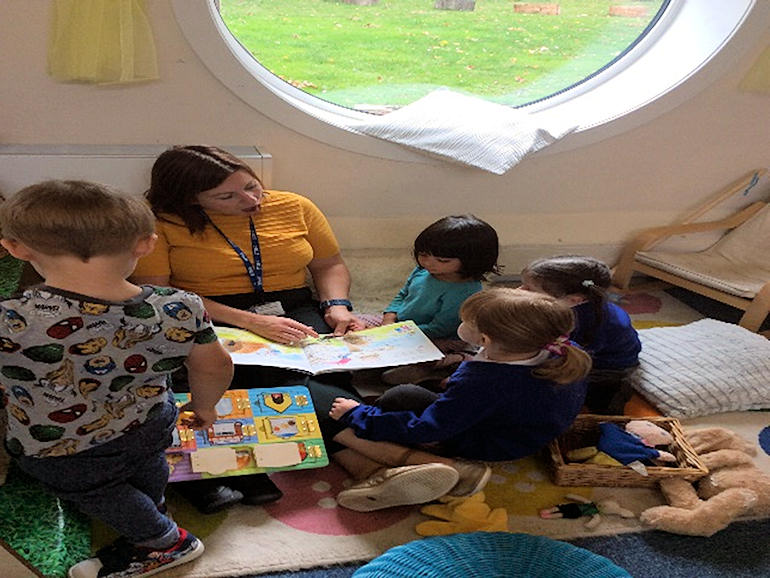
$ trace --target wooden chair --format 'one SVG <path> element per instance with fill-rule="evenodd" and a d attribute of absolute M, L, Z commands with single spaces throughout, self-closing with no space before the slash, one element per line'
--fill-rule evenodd
<path fill-rule="evenodd" d="M 726 217 L 715 221 L 699 222 L 700 218 L 723 202 L 741 192 L 745 196 L 767 169 L 760 169 L 747 174 L 675 224 L 647 229 L 637 234 L 625 247 L 613 272 L 613 284 L 621 290 L 627 290 L 633 273 L 638 272 L 730 305 L 744 311 L 738 325 L 757 332 L 770 311 L 770 204 L 764 200 L 756 201 Z M 650 250 L 670 237 L 715 231 L 724 232 L 713 245 L 701 251 L 656 251 Z"/>

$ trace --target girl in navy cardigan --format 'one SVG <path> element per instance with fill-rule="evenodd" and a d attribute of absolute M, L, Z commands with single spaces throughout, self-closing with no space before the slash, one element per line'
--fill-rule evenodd
<path fill-rule="evenodd" d="M 445 391 L 439 394 L 416 385 L 406 384 L 391 388 L 372 405 L 366 405 L 352 399 L 336 398 L 329 415 L 352 428 L 356 436 L 367 440 L 392 442 L 413 448 L 428 449 L 438 456 L 495 461 L 510 460 L 534 454 L 569 427 L 583 406 L 586 389 L 585 378 L 590 368 L 590 357 L 567 339 L 574 326 L 574 315 L 569 307 L 548 296 L 513 289 L 498 288 L 481 291 L 468 298 L 461 307 L 461 323 L 458 333 L 462 339 L 481 348 L 474 359 L 463 362 L 449 380 Z M 377 480 L 369 480 L 339 494 L 338 502 L 343 503 L 351 492 L 358 498 L 367 493 L 379 492 Z M 437 458 L 436 461 L 462 468 L 463 461 Z"/>
<path fill-rule="evenodd" d="M 587 408 L 594 413 L 622 415 L 625 404 L 631 393 L 628 377 L 638 365 L 638 355 L 641 349 L 641 343 L 627 313 L 617 305 L 607 299 L 607 290 L 611 284 L 611 272 L 606 264 L 594 258 L 576 255 L 565 255 L 536 260 L 522 270 L 523 289 L 547 294 L 571 306 L 576 314 L 576 326 L 570 337 L 591 355 L 593 364 L 588 379 Z"/>

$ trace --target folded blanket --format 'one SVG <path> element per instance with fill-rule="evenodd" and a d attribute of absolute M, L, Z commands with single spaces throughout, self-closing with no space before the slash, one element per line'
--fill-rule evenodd
<path fill-rule="evenodd" d="M 441 88 L 404 107 L 387 114 L 362 121 L 348 121 L 345 127 L 351 130 L 404 145 L 435 156 L 480 168 L 496 174 L 502 174 L 526 157 L 575 130 L 578 126 L 570 121 L 562 121 L 550 116 L 547 123 L 523 111 Z"/>

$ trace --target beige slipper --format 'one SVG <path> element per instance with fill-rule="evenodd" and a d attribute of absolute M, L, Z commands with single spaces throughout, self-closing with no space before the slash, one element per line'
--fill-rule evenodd
<path fill-rule="evenodd" d="M 354 485 L 350 488 L 337 494 L 337 503 L 344 508 L 361 512 L 366 512 L 404 505 L 421 504 L 435 500 L 444 495 L 456 485 L 459 478 L 457 470 L 450 466 L 437 463 L 422 464 L 381 469 L 367 479 Z"/>

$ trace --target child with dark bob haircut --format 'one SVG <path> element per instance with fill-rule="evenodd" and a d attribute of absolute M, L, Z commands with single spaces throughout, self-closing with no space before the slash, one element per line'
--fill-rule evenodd
<path fill-rule="evenodd" d="M 431 224 L 418 235 L 414 242 L 413 255 L 417 264 L 397 295 L 385 309 L 382 324 L 411 320 L 448 356 L 440 361 L 399 367 L 385 372 L 381 378 L 389 384 L 418 383 L 432 379 L 441 379 L 449 375 L 466 356 L 468 345 L 457 338 L 457 330 L 460 324 L 459 309 L 466 298 L 482 290 L 482 283 L 488 274 L 499 274 L 500 268 L 497 263 L 499 248 L 498 235 L 492 226 L 473 215 L 446 216 Z"/>
<path fill-rule="evenodd" d="M 473 215 L 466 214 L 457 216 L 447 216 L 436 221 L 421 232 L 414 241 L 413 257 L 419 266 L 421 257 L 432 256 L 438 258 L 459 259 L 458 273 L 461 278 L 483 281 L 489 273 L 498 274 L 500 269 L 497 263 L 499 248 L 498 235 L 492 226 Z"/>
<path fill-rule="evenodd" d="M 198 295 L 171 288 L 134 285 L 127 280 L 139 258 L 151 251 L 155 242 L 153 214 L 142 199 L 119 194 L 104 186 L 82 181 L 47 181 L 23 189 L 0 205 L 1 244 L 15 257 L 30 262 L 45 281 L 0 302 L 0 372 L 9 418 L 5 444 L 21 470 L 44 484 L 51 492 L 113 528 L 122 537 L 68 570 L 70 578 L 122 577 L 148 575 L 193 560 L 203 553 L 203 544 L 167 516 L 164 495 L 169 473 L 164 451 L 171 445 L 178 413 L 169 385 L 171 373 L 183 365 L 188 368 L 191 396 L 189 425 L 199 428 L 209 427 L 216 418 L 215 406 L 232 376 L 232 361 L 218 340 Z"/>

